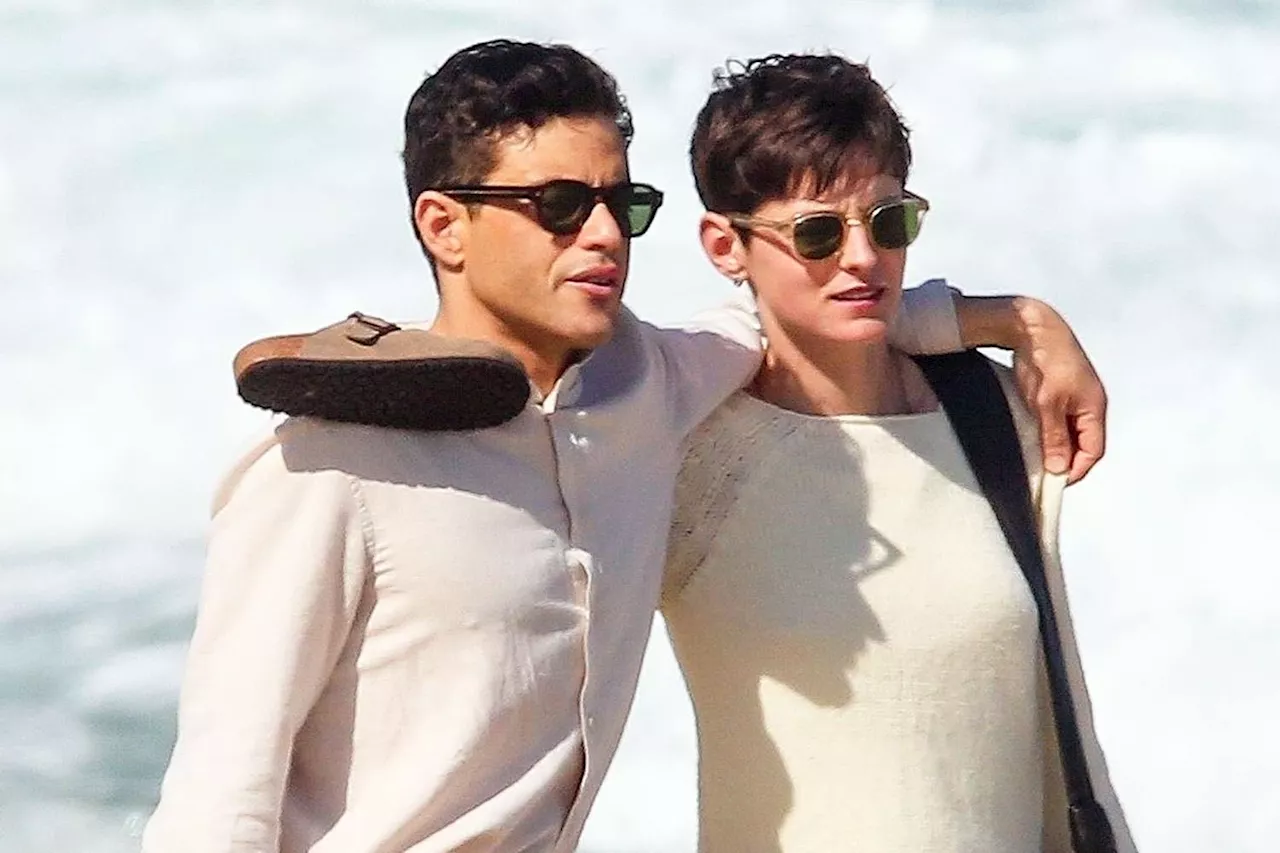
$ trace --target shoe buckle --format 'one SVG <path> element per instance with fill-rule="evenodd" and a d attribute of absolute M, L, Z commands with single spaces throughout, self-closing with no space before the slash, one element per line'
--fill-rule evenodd
<path fill-rule="evenodd" d="M 346 332 L 346 337 L 353 342 L 368 346 L 376 344 L 382 337 L 391 332 L 399 330 L 399 326 L 386 320 L 359 312 L 353 312 L 348 318 L 348 328 Z"/>

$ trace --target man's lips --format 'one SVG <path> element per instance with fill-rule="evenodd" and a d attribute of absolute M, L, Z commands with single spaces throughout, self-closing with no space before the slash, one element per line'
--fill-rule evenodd
<path fill-rule="evenodd" d="M 573 274 L 567 278 L 566 282 L 594 297 L 611 297 L 621 286 L 621 276 L 619 268 L 614 265 L 599 265 Z"/>

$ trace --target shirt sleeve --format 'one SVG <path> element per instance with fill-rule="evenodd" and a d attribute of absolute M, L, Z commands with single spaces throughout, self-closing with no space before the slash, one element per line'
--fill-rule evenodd
<path fill-rule="evenodd" d="M 900 309 L 890 329 L 890 342 L 904 352 L 915 354 L 937 354 L 964 350 L 962 336 L 953 298 L 961 293 L 942 279 L 931 279 L 918 286 L 904 289 Z"/>
<path fill-rule="evenodd" d="M 758 369 L 762 358 L 762 343 L 759 319 L 754 301 L 747 286 L 738 285 L 732 298 L 721 306 L 699 313 L 685 326 L 657 330 L 657 342 L 668 378 L 667 387 L 674 418 L 673 425 L 681 437 L 687 435 L 730 395 L 748 382 Z"/>
<path fill-rule="evenodd" d="M 263 853 L 278 850 L 281 813 L 293 741 L 325 683 L 345 643 L 363 588 L 367 551 L 353 483 L 344 472 L 291 470 L 286 448 L 268 440 L 230 476 L 214 514 L 198 613 L 181 691 L 177 742 L 162 785 L 161 799 L 143 834 L 143 853 Z"/>

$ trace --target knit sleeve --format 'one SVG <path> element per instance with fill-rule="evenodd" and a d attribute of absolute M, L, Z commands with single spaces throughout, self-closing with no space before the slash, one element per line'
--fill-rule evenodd
<path fill-rule="evenodd" d="M 683 462 L 675 490 L 675 508 L 669 534 L 667 559 L 663 580 L 661 605 L 665 607 L 678 599 L 710 553 L 724 523 L 732 514 L 740 496 L 749 485 L 752 472 L 759 470 L 764 457 L 777 450 L 793 429 L 784 420 L 763 415 L 745 401 L 745 392 L 741 392 L 727 402 L 691 435 L 685 444 Z"/>
<path fill-rule="evenodd" d="M 1021 395 L 1012 369 L 997 363 L 996 371 L 1013 417 L 1025 464 L 1027 470 L 1033 503 L 1039 509 L 1042 497 L 1042 487 L 1045 477 L 1038 422 L 1032 415 Z"/>
<path fill-rule="evenodd" d="M 1070 612 L 1066 584 L 1059 551 L 1059 522 L 1066 481 L 1064 474 L 1049 474 L 1044 471 L 1037 422 L 1021 399 L 1011 370 L 1002 367 L 997 370 L 1013 413 L 1032 486 L 1032 494 L 1040 524 L 1047 583 L 1059 629 L 1072 696 L 1089 771 L 1097 798 L 1109 817 L 1119 853 L 1135 853 L 1136 847 L 1121 804 L 1112 784 L 1105 757 L 1096 729 L 1082 661 Z M 1065 785 L 1052 713 L 1048 680 L 1044 677 L 1040 692 L 1044 723 L 1045 781 L 1044 850 L 1048 853 L 1072 853 L 1066 807 Z"/>

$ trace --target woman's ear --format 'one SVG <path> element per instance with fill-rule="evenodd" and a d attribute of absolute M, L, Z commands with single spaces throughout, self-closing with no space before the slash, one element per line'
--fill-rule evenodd
<path fill-rule="evenodd" d="M 705 254 L 718 271 L 735 282 L 745 281 L 747 277 L 745 265 L 745 248 L 738 233 L 725 215 L 708 211 L 702 215 L 699 226 L 699 235 Z"/>
<path fill-rule="evenodd" d="M 459 268 L 464 263 L 470 222 L 465 205 L 437 191 L 429 190 L 418 195 L 414 207 L 414 219 L 419 239 L 440 267 L 450 269 Z"/>

